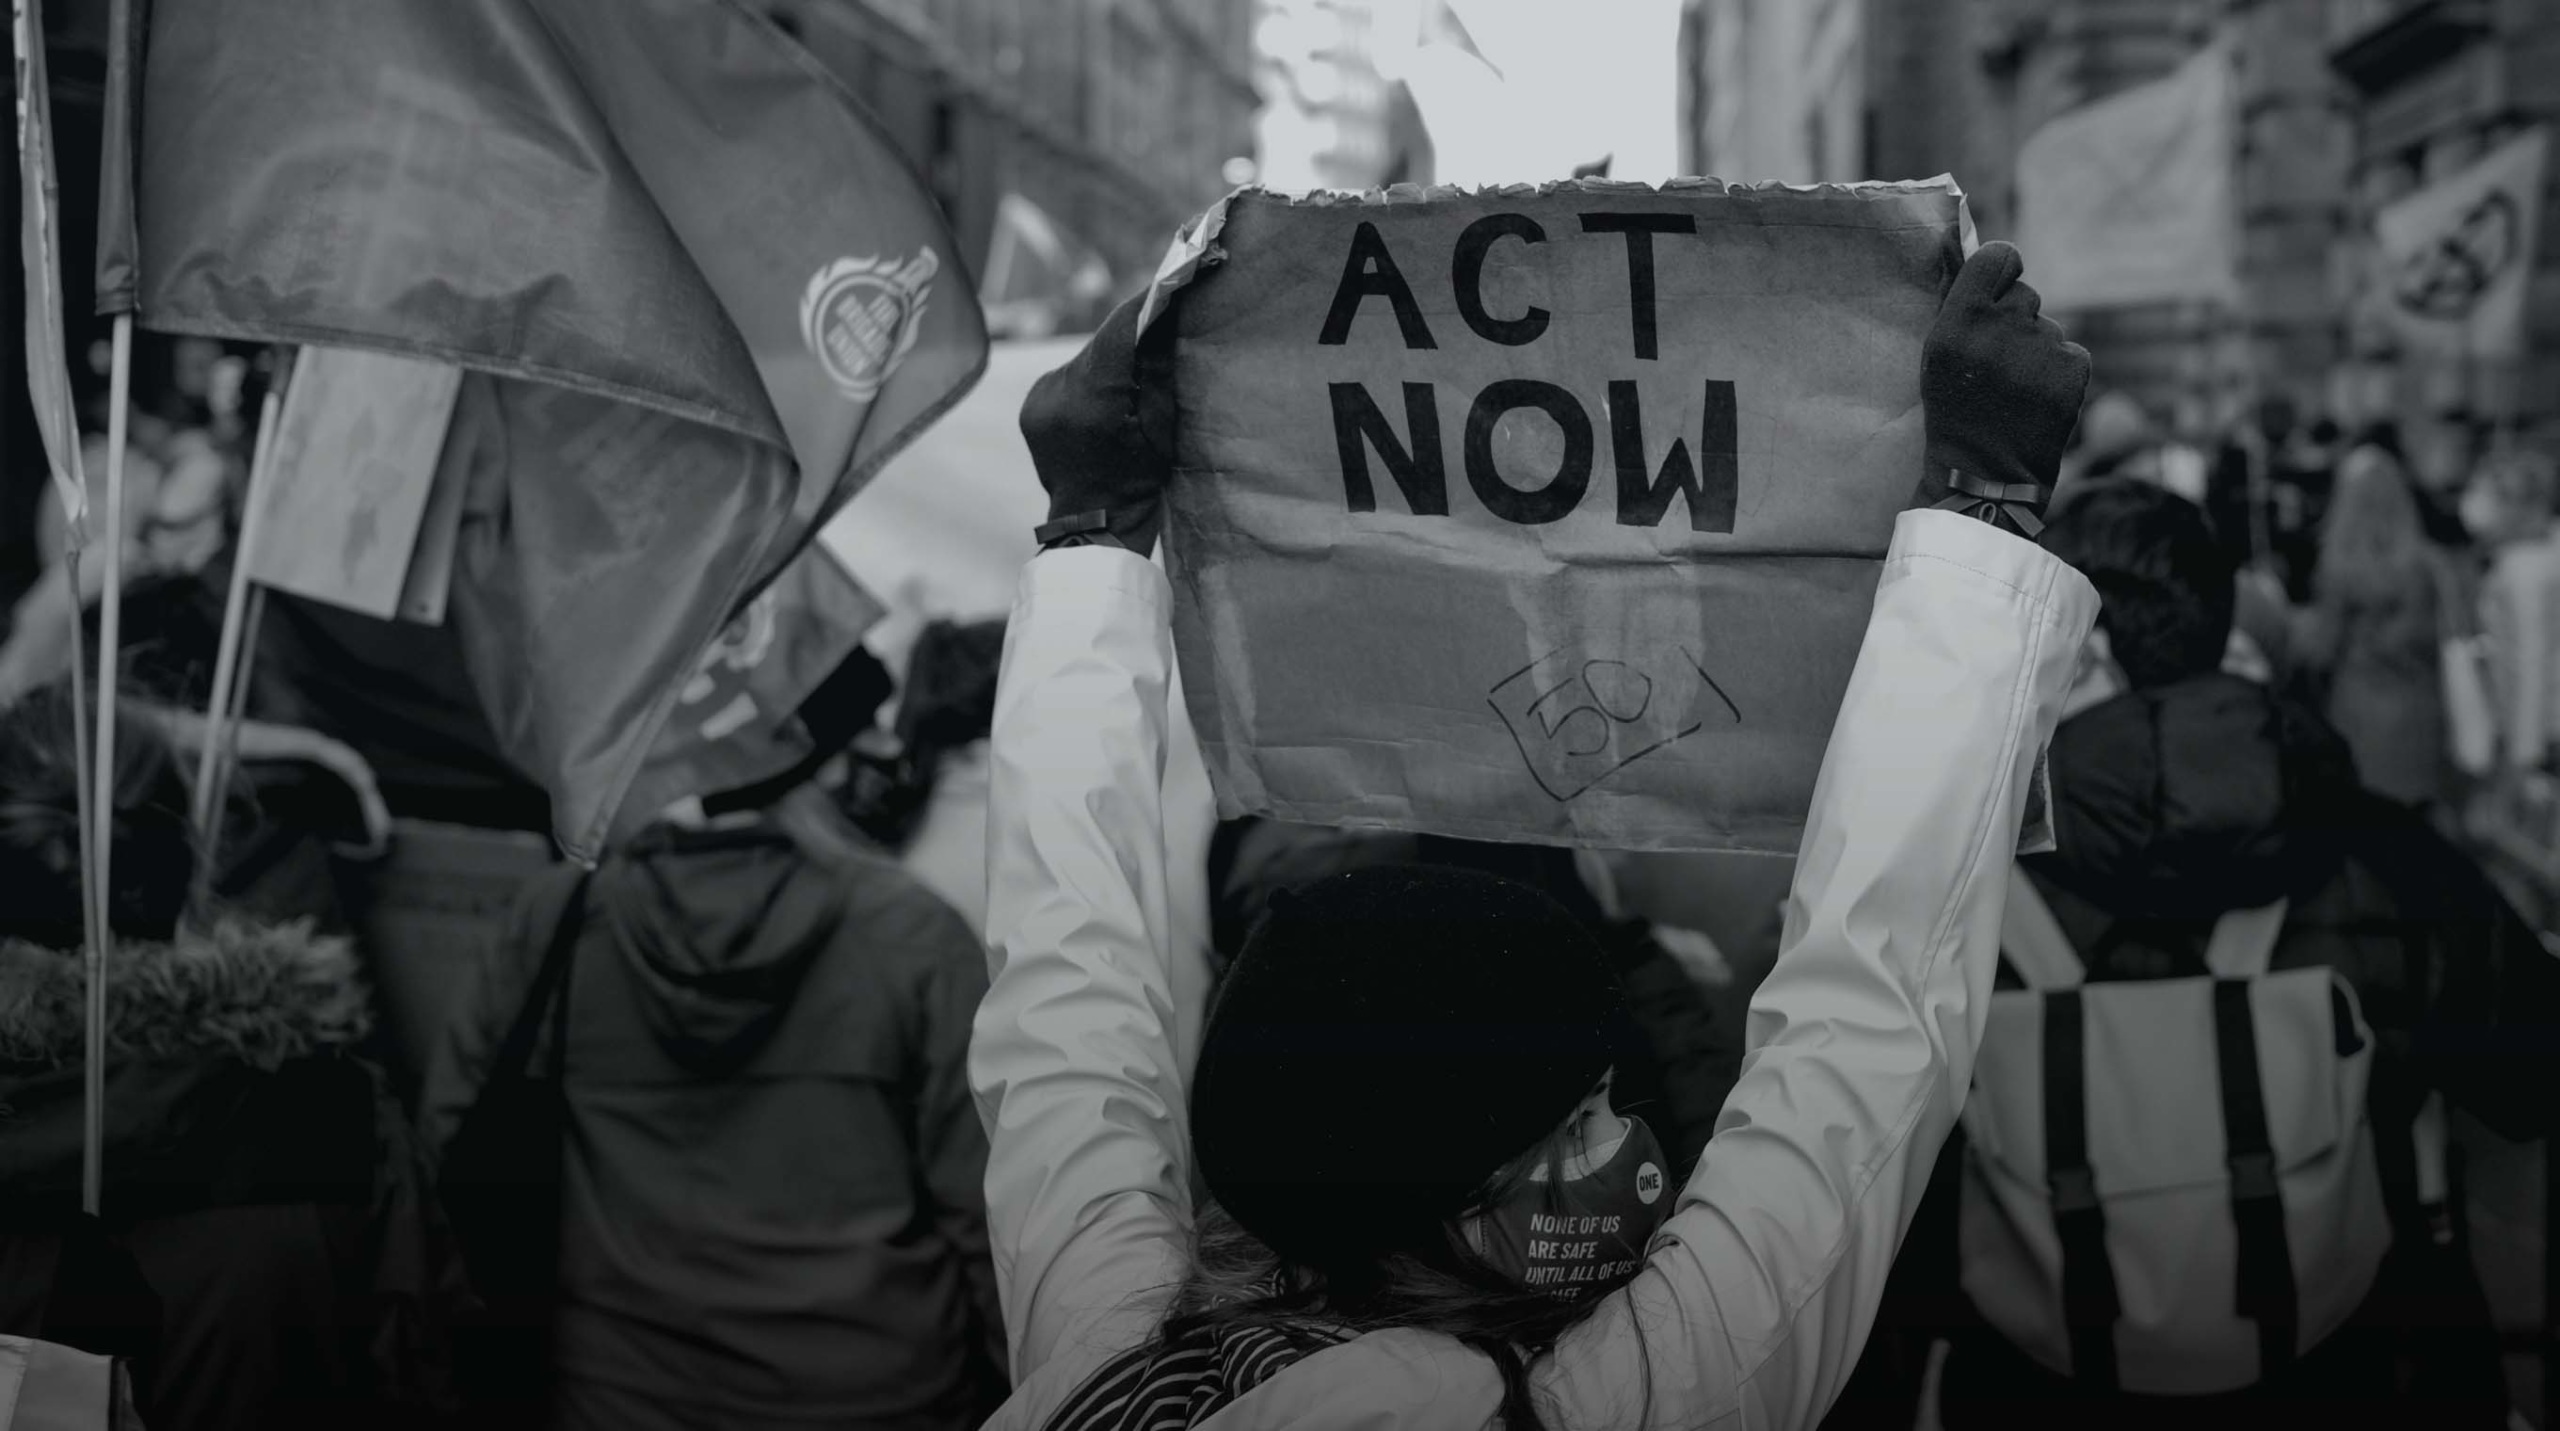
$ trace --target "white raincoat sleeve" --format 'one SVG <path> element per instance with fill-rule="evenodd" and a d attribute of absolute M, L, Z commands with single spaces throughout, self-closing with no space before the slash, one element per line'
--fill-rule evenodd
<path fill-rule="evenodd" d="M 1965 1096 L 1988 1011 L 2001 916 L 2031 773 L 2057 721 L 2099 601 L 2083 577 L 2033 545 L 1964 516 L 1925 510 L 1900 517 L 1863 645 L 1816 786 L 1775 965 L 1749 1005 L 1745 1065 L 1708 1148 L 1636 1280 L 1566 1338 L 1541 1378 L 1571 1425 L 1798 1428 L 1818 1425 L 1860 1358 L 1890 1268 Z M 1636 1416 L 1648 1387 L 1651 1415 Z"/>
<path fill-rule="evenodd" d="M 987 1188 L 990 1235 L 1016 1386 L 1057 1360 L 1053 1376 L 1073 1377 L 1151 1334 L 1184 1267 L 1190 1221 L 1187 1136 L 1170 957 L 1171 932 L 1162 801 L 1171 656 L 1168 581 L 1157 566 L 1124 550 L 1095 546 L 1041 554 L 1026 567 L 1006 641 L 991 742 L 987 931 L 993 983 L 974 1026 L 970 1073 L 990 1142 Z"/>
<path fill-rule="evenodd" d="M 2054 725 L 2098 601 L 2086 581 L 2030 544 L 1949 512 L 1914 512 L 1900 518 L 1865 641 L 1815 793 L 1778 962 L 1751 1006 L 1748 1062 L 1708 1152 L 1638 1279 L 1571 1334 L 1540 1375 L 1568 1425 L 1645 1425 L 1812 1427 L 1856 1363 L 1892 1260 L 1962 1099 L 1987 1008 L 2001 906 L 2031 769 Z M 989 1131 L 988 1216 L 1017 1386 L 1044 1401 L 1151 1332 L 1183 1268 L 1190 1215 L 1185 1107 L 1172 1037 L 1161 791 L 1170 646 L 1165 577 L 1131 553 L 1085 547 L 1038 557 L 1027 570 L 1009 634 L 995 724 L 988 933 L 995 976 L 971 1046 L 971 1075 Z M 1482 1420 L 1491 1364 L 1451 1346 L 1452 1362 L 1407 1391 L 1471 1425 Z M 1339 1374 L 1298 1379 L 1369 1406 L 1400 1399 L 1359 1372 L 1366 1339 L 1309 1360 L 1339 1364 Z"/>

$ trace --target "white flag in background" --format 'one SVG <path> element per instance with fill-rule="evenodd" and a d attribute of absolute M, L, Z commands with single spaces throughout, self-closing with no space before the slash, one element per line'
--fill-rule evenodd
<path fill-rule="evenodd" d="M 2236 153 L 2234 61 L 2227 46 L 2206 47 L 2172 74 L 2063 115 L 2030 136 L 2019 156 L 2020 244 L 2028 258 L 2032 280 L 2050 306 L 2071 310 L 2185 300 L 2229 300 L 2236 297 L 2237 226 L 2233 174 Z"/>

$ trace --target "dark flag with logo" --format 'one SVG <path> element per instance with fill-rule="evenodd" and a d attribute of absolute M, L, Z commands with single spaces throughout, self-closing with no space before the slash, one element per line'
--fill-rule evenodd
<path fill-rule="evenodd" d="M 450 617 L 503 744 L 553 792 L 557 831 L 573 853 L 592 853 L 704 650 L 893 451 L 966 391 L 985 361 L 985 329 L 951 238 L 926 190 L 860 107 L 791 40 L 739 0 L 165 0 L 130 31 L 140 92 L 111 95 L 110 126 L 140 116 L 133 184 L 117 185 L 112 130 L 98 267 L 102 309 L 132 306 L 147 327 L 207 335 L 388 349 L 472 368 L 445 457 L 470 473 Z"/>

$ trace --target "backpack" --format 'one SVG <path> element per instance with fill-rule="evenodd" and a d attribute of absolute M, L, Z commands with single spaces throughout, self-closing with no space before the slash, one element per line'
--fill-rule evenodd
<path fill-rule="evenodd" d="M 2391 1240 L 2365 1107 L 2374 1041 L 2349 983 L 2326 966 L 2269 972 L 2285 904 L 2227 913 L 2212 929 L 2205 976 L 2092 984 L 2045 901 L 2023 871 L 2011 874 L 2001 950 L 2027 987 L 1994 993 L 1963 1122 L 1968 1141 L 1959 1211 L 1960 1283 L 1982 1317 L 2027 1357 L 2088 1387 L 2151 1395 L 2206 1395 L 2243 1389 L 2271 1375 L 2336 1331 L 2368 1296 Z"/>

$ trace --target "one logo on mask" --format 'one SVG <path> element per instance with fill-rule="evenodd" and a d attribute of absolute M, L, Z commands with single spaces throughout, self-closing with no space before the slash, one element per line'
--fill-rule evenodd
<path fill-rule="evenodd" d="M 1606 1163 L 1555 1183 L 1532 1181 L 1487 1210 L 1474 1233 L 1487 1260 L 1528 1287 L 1573 1301 L 1616 1288 L 1637 1273 L 1648 1244 L 1667 1214 L 1661 1146 L 1641 1119 L 1627 1119 L 1628 1132 Z"/>
<path fill-rule="evenodd" d="M 863 403 L 875 397 L 916 343 L 940 260 L 929 246 L 902 263 L 893 257 L 844 257 L 820 269 L 810 280 L 801 303 L 800 316 L 803 339 L 839 390 L 848 398 Z"/>

